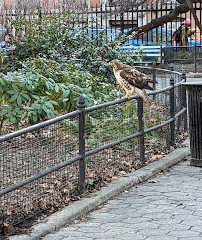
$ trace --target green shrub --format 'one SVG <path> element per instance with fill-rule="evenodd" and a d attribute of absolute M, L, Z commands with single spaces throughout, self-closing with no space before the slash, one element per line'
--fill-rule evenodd
<path fill-rule="evenodd" d="M 11 23 L 16 29 L 16 37 L 11 37 L 10 44 L 16 46 L 17 53 L 4 59 L 1 66 L 0 83 L 0 89 L 2 94 L 0 100 L 0 107 L 2 112 L 0 117 L 1 129 L 3 124 L 10 122 L 17 128 L 22 120 L 29 124 L 33 124 L 64 112 L 68 112 L 76 109 L 80 95 L 84 95 L 87 106 L 93 105 L 113 100 L 120 97 L 121 93 L 114 84 L 115 80 L 112 70 L 109 63 L 112 59 L 119 59 L 130 64 L 134 62 L 131 58 L 121 52 L 120 48 L 113 43 L 106 43 L 106 36 L 103 30 L 98 37 L 90 40 L 85 30 L 81 30 L 77 28 L 73 31 L 67 27 L 67 22 L 72 18 L 68 12 L 62 15 L 53 15 L 49 17 L 43 17 L 33 16 L 32 22 L 23 17 L 14 21 L 12 19 Z M 15 115 L 5 112 L 5 106 L 9 106 L 10 110 Z M 40 109 L 37 114 L 35 109 Z M 103 47 L 107 50 L 102 52 Z"/>

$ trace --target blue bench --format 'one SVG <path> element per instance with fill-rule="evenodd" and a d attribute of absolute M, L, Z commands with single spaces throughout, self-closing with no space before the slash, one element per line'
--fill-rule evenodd
<path fill-rule="evenodd" d="M 122 49 L 124 53 L 128 53 L 131 57 L 136 57 L 137 59 L 136 64 L 141 64 L 141 65 L 157 63 L 155 64 L 162 64 L 164 55 L 163 48 L 165 46 L 137 46 L 129 45 L 127 46 L 123 46 Z"/>

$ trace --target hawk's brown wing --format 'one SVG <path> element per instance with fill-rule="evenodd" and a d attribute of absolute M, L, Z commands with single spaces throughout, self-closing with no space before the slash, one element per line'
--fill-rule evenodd
<path fill-rule="evenodd" d="M 142 73 L 131 67 L 132 68 L 126 67 L 128 68 L 123 68 L 120 72 L 120 76 L 124 79 L 130 84 L 133 86 L 137 87 L 141 89 L 147 86 L 148 84 L 147 85 L 146 75 Z"/>

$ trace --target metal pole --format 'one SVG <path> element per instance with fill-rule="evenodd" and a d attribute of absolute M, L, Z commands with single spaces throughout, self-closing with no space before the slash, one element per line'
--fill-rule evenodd
<path fill-rule="evenodd" d="M 182 89 L 182 97 L 183 107 L 186 108 L 187 108 L 187 104 L 186 91 L 185 86 L 183 86 Z M 184 117 L 184 131 L 187 131 L 188 127 L 187 126 L 187 110 L 184 114 L 183 119 Z M 186 71 L 183 66 L 182 71 L 181 79 L 185 81 L 183 82 L 186 82 Z"/>
<path fill-rule="evenodd" d="M 161 44 L 160 47 L 160 54 L 161 54 L 160 59 L 161 69 L 164 65 L 163 62 L 163 57 L 164 53 L 163 52 L 164 50 L 162 46 L 162 42 Z M 161 28 L 161 42 L 162 40 L 162 26 Z M 162 14 L 162 11 L 161 12 Z"/>
<path fill-rule="evenodd" d="M 85 140 L 84 136 L 85 132 L 85 100 L 83 96 L 81 95 L 79 99 L 79 102 L 78 109 L 82 111 L 79 116 L 79 154 L 83 156 L 84 157 L 80 160 L 79 161 L 79 188 L 81 192 L 84 192 L 85 190 Z"/>
<path fill-rule="evenodd" d="M 173 71 L 174 71 L 174 64 L 172 62 L 170 65 L 170 70 Z"/>
<path fill-rule="evenodd" d="M 124 33 L 124 15 L 122 11 L 120 14 L 120 24 L 121 32 Z"/>
<path fill-rule="evenodd" d="M 140 159 L 141 163 L 145 164 L 145 154 L 144 137 L 144 129 L 143 112 L 143 102 L 142 98 L 139 98 L 138 101 L 138 116 L 139 132 L 143 133 L 142 134 L 139 138 L 138 137 L 139 143 Z"/>
<path fill-rule="evenodd" d="M 153 81 L 154 81 L 153 85 L 153 89 L 156 90 L 156 83 L 155 85 L 156 79 L 156 62 L 153 62 Z M 156 99 L 156 95 L 153 95 L 153 101 L 157 100 Z"/>
<path fill-rule="evenodd" d="M 197 54 L 196 47 L 196 43 L 195 41 L 194 50 L 194 70 L 196 74 L 197 68 L 196 56 Z"/>
<path fill-rule="evenodd" d="M 172 88 L 170 90 L 170 118 L 173 118 L 174 117 L 175 107 L 174 89 L 174 77 L 175 76 L 171 75 L 170 80 L 170 85 Z M 173 145 L 174 145 L 175 141 L 175 121 L 172 121 L 170 124 L 170 144 Z"/>

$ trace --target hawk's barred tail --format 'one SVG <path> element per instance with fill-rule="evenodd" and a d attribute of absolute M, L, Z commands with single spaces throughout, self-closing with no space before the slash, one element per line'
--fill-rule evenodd
<path fill-rule="evenodd" d="M 155 89 L 148 85 L 144 88 L 149 90 L 153 90 Z"/>
<path fill-rule="evenodd" d="M 143 99 L 145 103 L 151 104 L 150 103 L 150 102 L 147 94 L 144 88 L 143 90 L 142 90 L 135 87 L 134 89 L 134 93 L 135 93 Z"/>
<path fill-rule="evenodd" d="M 159 83 L 155 80 L 153 80 L 149 78 L 145 79 L 148 81 L 146 82 L 153 83 L 157 83 L 155 84 Z"/>

